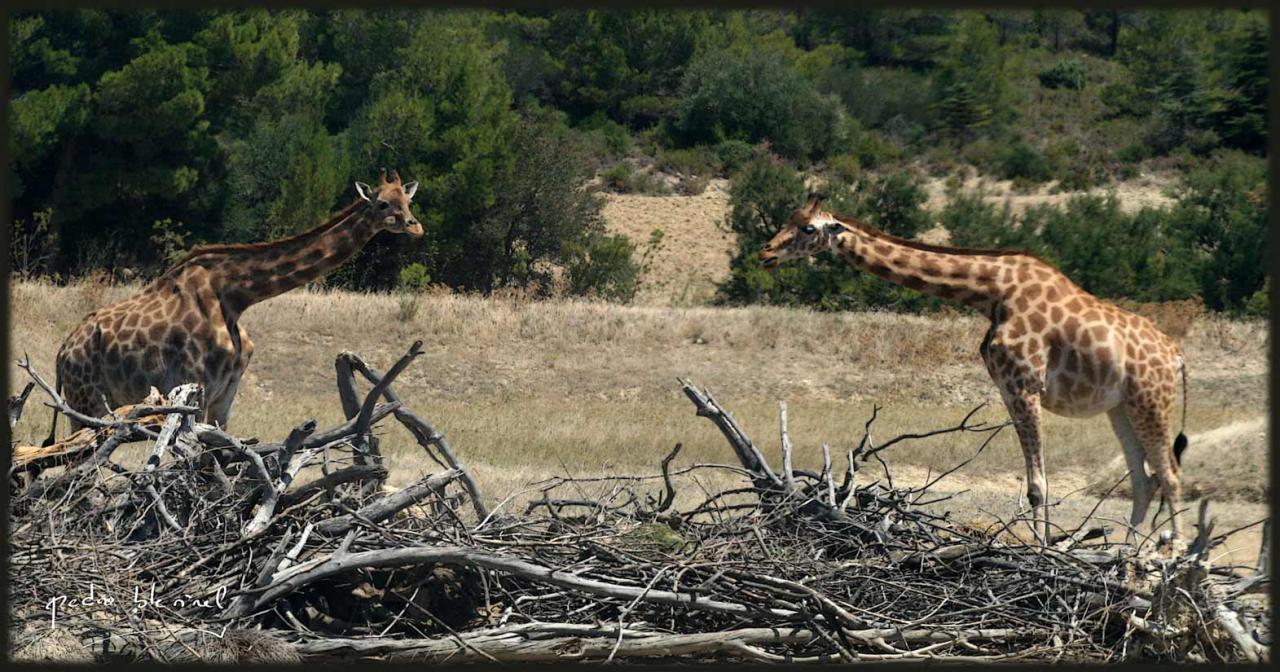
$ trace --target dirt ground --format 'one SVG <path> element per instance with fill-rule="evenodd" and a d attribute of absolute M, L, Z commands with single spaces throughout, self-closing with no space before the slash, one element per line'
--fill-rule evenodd
<path fill-rule="evenodd" d="M 642 255 L 654 229 L 663 231 L 662 243 L 649 253 L 649 265 L 642 276 L 636 303 L 643 305 L 703 305 L 714 293 L 717 285 L 729 277 L 729 261 L 735 249 L 735 237 L 727 228 L 726 219 L 729 209 L 728 181 L 723 179 L 711 180 L 706 190 L 698 196 L 657 196 L 605 193 L 606 203 L 603 213 L 610 232 L 624 234 L 641 247 Z"/>

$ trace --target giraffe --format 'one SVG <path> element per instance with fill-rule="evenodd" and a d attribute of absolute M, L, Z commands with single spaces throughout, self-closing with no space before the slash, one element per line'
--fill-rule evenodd
<path fill-rule="evenodd" d="M 1133 494 L 1127 541 L 1132 543 L 1157 487 L 1161 494 L 1161 507 L 1170 510 L 1173 537 L 1182 535 L 1177 511 L 1181 500 L 1180 457 L 1188 442 L 1182 431 L 1171 445 L 1169 439 L 1178 375 L 1182 380 L 1182 425 L 1185 430 L 1186 402 L 1186 371 L 1182 348 L 1147 319 L 1092 296 L 1044 260 L 1027 252 L 938 246 L 899 238 L 857 221 L 820 209 L 821 195 L 810 196 L 757 255 L 763 267 L 771 272 L 783 262 L 829 250 L 855 267 L 903 286 L 977 309 L 992 322 L 978 351 L 1006 406 L 1023 452 L 1027 475 L 1027 498 L 1034 512 L 1035 529 L 1045 543 L 1050 540 L 1041 423 L 1043 409 L 1067 417 L 1084 418 L 1107 412 L 1129 468 Z M 1154 471 L 1149 478 L 1143 459 Z"/>
<path fill-rule="evenodd" d="M 226 427 L 238 386 L 255 349 L 239 318 L 251 306 L 319 278 L 355 255 L 380 230 L 420 238 L 425 231 L 409 208 L 418 182 L 403 183 L 395 170 L 389 180 L 384 168 L 377 189 L 361 182 L 354 183 L 359 197 L 319 226 L 293 236 L 269 242 L 197 246 L 137 294 L 88 314 L 66 339 L 57 353 L 55 385 L 71 408 L 94 418 L 113 408 L 141 400 L 153 385 L 164 392 L 183 382 L 198 382 L 205 391 L 205 421 Z M 57 412 L 46 445 L 53 443 L 57 421 Z M 72 418 L 73 432 L 80 425 Z"/>

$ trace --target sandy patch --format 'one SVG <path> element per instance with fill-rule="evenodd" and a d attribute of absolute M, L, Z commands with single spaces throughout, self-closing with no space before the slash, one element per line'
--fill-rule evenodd
<path fill-rule="evenodd" d="M 638 305 L 704 305 L 714 292 L 717 285 L 729 277 L 729 262 L 735 250 L 735 236 L 728 231 L 725 223 L 729 208 L 728 180 L 715 179 L 702 194 L 694 196 L 657 196 L 605 193 L 606 201 L 603 213 L 609 232 L 624 234 L 639 246 L 638 254 L 644 260 L 646 267 L 641 277 L 641 288 L 635 300 Z M 664 232 L 658 247 L 650 247 L 649 242 L 655 229 Z"/>

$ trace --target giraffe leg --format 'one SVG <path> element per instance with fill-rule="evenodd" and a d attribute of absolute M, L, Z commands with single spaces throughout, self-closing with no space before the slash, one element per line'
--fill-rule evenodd
<path fill-rule="evenodd" d="M 1125 412 L 1142 447 L 1145 459 L 1152 469 L 1152 476 L 1160 492 L 1160 508 L 1169 510 L 1172 533 L 1175 538 L 1181 538 L 1179 514 L 1182 493 L 1179 470 L 1172 452 L 1172 444 L 1169 438 L 1168 408 L 1173 404 L 1171 398 L 1166 404 L 1131 402 L 1125 404 Z"/>
<path fill-rule="evenodd" d="M 1003 392 L 1004 400 L 1017 434 L 1024 456 L 1027 475 L 1027 499 L 1033 510 L 1033 530 L 1042 543 L 1047 544 L 1050 538 L 1050 525 L 1047 504 L 1047 482 L 1043 458 L 1041 419 L 1041 408 L 1038 394 Z"/>
<path fill-rule="evenodd" d="M 1153 494 L 1154 486 L 1145 469 L 1143 444 L 1136 433 L 1130 420 L 1123 408 L 1117 407 L 1107 412 L 1113 428 L 1121 444 L 1129 472 L 1132 492 L 1132 506 L 1128 530 L 1126 534 L 1126 543 L 1134 543 L 1138 529 L 1145 519 Z"/>

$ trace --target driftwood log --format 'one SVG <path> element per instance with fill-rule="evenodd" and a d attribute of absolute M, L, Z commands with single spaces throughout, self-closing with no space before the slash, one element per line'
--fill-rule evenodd
<path fill-rule="evenodd" d="M 677 464 L 679 444 L 649 474 L 554 478 L 536 484 L 522 514 L 510 513 L 515 503 L 485 501 L 479 481 L 440 432 L 395 392 L 394 381 L 423 352 L 418 341 L 383 374 L 349 352 L 336 357 L 335 373 L 344 422 L 326 429 L 304 420 L 277 443 L 235 436 L 197 421 L 199 389 L 187 385 L 101 418 L 87 418 L 86 428 L 48 448 L 14 447 L 11 476 L 11 633 L 21 633 L 24 652 L 41 632 L 98 659 L 246 662 L 358 659 L 472 662 L 673 659 L 797 662 L 910 660 L 1267 661 L 1270 642 L 1267 564 L 1245 570 L 1212 566 L 1210 552 L 1232 532 L 1215 535 L 1207 504 L 1201 505 L 1196 537 L 1186 544 L 1144 538 L 1136 548 L 1109 541 L 1112 532 L 1089 518 L 1043 547 L 1027 545 L 1004 532 L 1027 521 L 1015 518 L 978 530 L 935 511 L 947 499 L 933 486 L 965 462 L 914 489 L 894 485 L 885 455 L 893 446 L 930 436 L 972 441 L 975 457 L 1006 427 L 975 422 L 979 408 L 951 426 L 874 441 L 875 408 L 857 441 L 841 448 L 793 446 L 785 403 L 781 404 L 776 467 L 711 392 L 680 381 L 696 412 L 721 430 L 733 458 L 729 464 Z M 382 456 L 398 440 L 415 443 L 438 468 L 397 490 Z M 59 413 L 70 410 L 26 361 L 34 385 L 9 401 L 14 424 L 36 388 Z M 114 456 L 123 445 L 144 442 L 149 457 L 139 469 L 124 468 Z M 698 477 L 711 470 L 737 475 L 741 486 L 710 491 Z M 794 468 L 799 449 L 822 456 L 820 472 Z M 675 505 L 693 484 L 706 491 L 687 506 Z M 408 434 L 387 431 L 392 416 Z"/>

